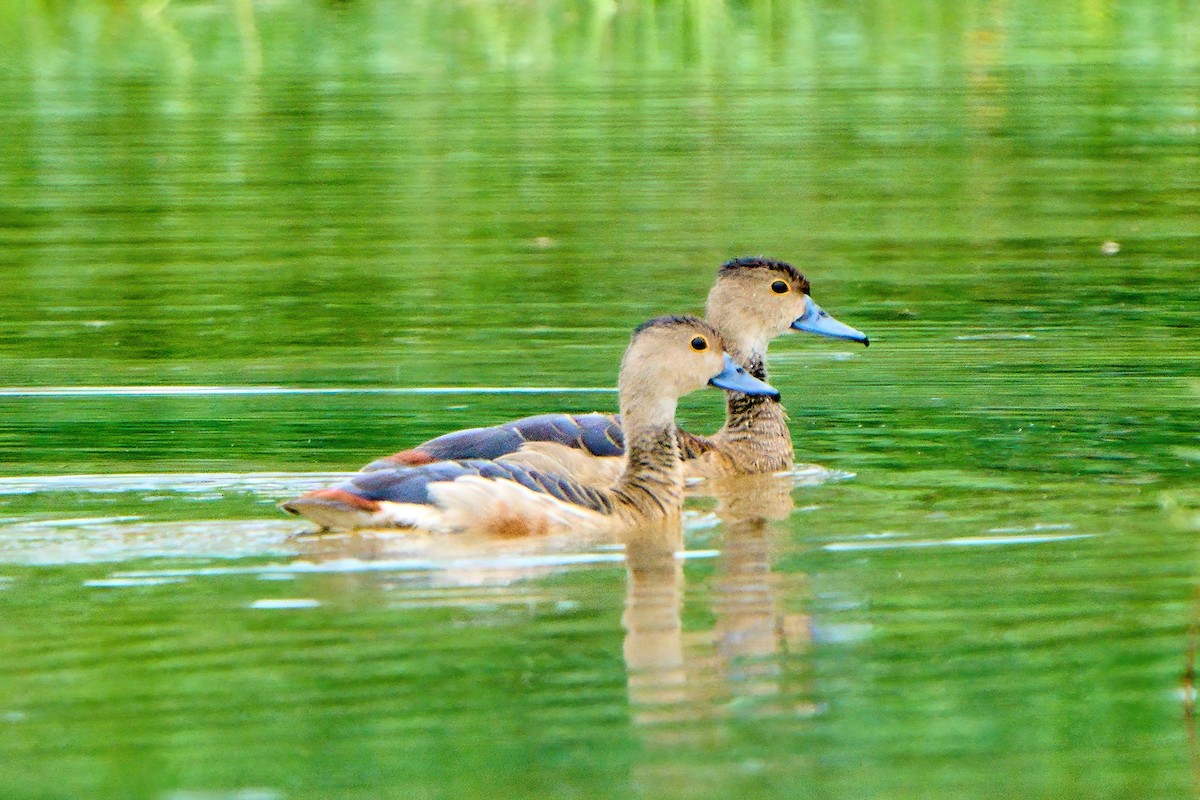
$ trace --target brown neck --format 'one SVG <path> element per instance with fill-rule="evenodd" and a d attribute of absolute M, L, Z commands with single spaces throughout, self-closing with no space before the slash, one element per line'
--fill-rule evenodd
<path fill-rule="evenodd" d="M 678 515 L 683 502 L 683 474 L 674 423 L 630 426 L 626 417 L 625 443 L 626 447 L 624 469 L 612 490 L 621 502 L 642 515 L 669 517 Z"/>
<path fill-rule="evenodd" d="M 786 411 L 779 401 L 764 396 L 751 396 L 734 392 L 726 392 L 727 409 L 725 426 L 713 436 L 720 444 L 720 449 L 731 458 L 740 472 L 751 473 L 775 472 L 790 469 L 793 464 L 793 451 Z M 747 355 L 733 353 L 734 358 L 755 378 L 766 381 L 765 353 L 753 352 Z"/>

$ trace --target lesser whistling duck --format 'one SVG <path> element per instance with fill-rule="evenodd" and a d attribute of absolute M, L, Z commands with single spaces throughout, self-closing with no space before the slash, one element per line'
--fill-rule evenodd
<path fill-rule="evenodd" d="M 458 459 L 494 459 L 519 452 L 527 463 L 547 469 L 567 470 L 582 481 L 601 486 L 612 479 L 620 469 L 625 440 L 620 417 L 610 414 L 542 414 L 495 426 L 453 432 L 366 465 L 364 471 Z M 812 300 L 810 282 L 789 263 L 752 256 L 729 261 L 720 268 L 706 304 L 707 321 L 719 330 L 731 357 L 752 375 L 766 381 L 766 354 L 770 341 L 792 329 L 869 345 L 867 335 L 832 318 Z M 794 458 L 786 411 L 777 399 L 728 391 L 725 425 L 711 437 L 678 431 L 686 474 L 690 477 L 775 473 L 793 468 Z"/>
<path fill-rule="evenodd" d="M 683 499 L 684 477 L 674 415 L 679 398 L 708 384 L 747 395 L 778 398 L 778 392 L 737 365 L 724 351 L 723 339 L 713 326 L 696 317 L 676 316 L 655 318 L 636 329 L 621 364 L 618 385 L 626 445 L 620 474 L 612 484 L 599 489 L 567 473 L 543 471 L 520 461 L 517 454 L 495 460 L 446 461 L 362 473 L 335 488 L 314 491 L 281 505 L 285 511 L 305 516 L 327 530 L 394 527 L 440 532 L 472 532 L 506 536 L 540 534 L 563 530 L 628 529 L 644 525 L 677 522 Z"/>

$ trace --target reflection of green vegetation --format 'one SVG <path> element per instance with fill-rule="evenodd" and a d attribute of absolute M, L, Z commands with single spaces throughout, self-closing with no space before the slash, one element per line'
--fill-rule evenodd
<path fill-rule="evenodd" d="M 5 797 L 168 797 L 411 798 L 436 785 L 449 797 L 562 798 L 564 784 L 595 797 L 632 797 L 625 780 L 616 780 L 632 756 L 624 710 L 620 655 L 608 646 L 617 624 L 590 625 L 598 611 L 614 621 L 619 612 L 621 572 L 609 569 L 602 577 L 606 590 L 589 598 L 567 586 L 562 592 L 588 601 L 584 611 L 560 611 L 530 595 L 510 612 L 503 608 L 489 620 L 450 608 L 396 609 L 377 593 L 377 581 L 349 576 L 283 583 L 217 578 L 156 587 L 111 590 L 81 587 L 82 580 L 107 574 L 101 570 L 48 569 L 35 571 L 3 600 L 11 625 L 0 637 L 0 658 L 24 664 L 0 689 L 5 728 L 0 750 L 11 764 L 0 780 Z M 250 610 L 253 600 L 290 594 L 318 596 L 325 607 L 298 613 Z M 511 635 L 532 618 L 558 625 L 583 623 L 582 633 L 568 637 Z M 36 652 L 10 633 L 18 625 L 56 645 Z M 456 651 L 449 671 L 428 655 Z M 557 676 L 582 667 L 588 672 L 563 683 Z M 51 618 L 41 616 L 47 603 L 63 612 Z M 57 776 L 46 769 L 49 763 L 70 767 Z"/>
<path fill-rule="evenodd" d="M 859 72 L 906 82 L 944 78 L 947 68 L 981 77 L 991 65 L 1074 61 L 1076 53 L 1104 48 L 1105 58 L 1195 69 L 1200 12 L 1195 3 L 1120 3 L 1109 0 L 1082 0 L 1069 4 L 971 2 L 947 5 L 893 1 L 859 5 L 793 0 L 665 0 L 661 2 L 621 3 L 611 0 L 539 0 L 535 2 L 383 0 L 252 2 L 245 0 L 176 1 L 162 0 L 81 0 L 72 3 L 13 0 L 2 10 L 8 60 L 36 73 L 104 68 L 161 75 L 258 67 L 260 55 L 268 73 L 367 71 L 448 75 L 491 68 L 516 72 L 700 70 L 710 74 L 751 75 L 773 68 L 786 68 L 794 80 L 822 81 Z"/>
<path fill-rule="evenodd" d="M 644 798 L 650 781 L 661 798 L 989 798 L 1000 781 L 1007 797 L 1111 797 L 1116 786 L 1136 786 L 1139 799 L 1187 797 L 1191 776 L 1185 725 L 1172 690 L 1182 669 L 1188 594 L 1192 585 L 1191 540 L 1165 532 L 1156 514 L 1114 513 L 1128 489 L 1072 483 L 982 494 L 963 491 L 951 515 L 931 516 L 918 495 L 898 504 L 872 495 L 885 487 L 842 483 L 819 491 L 826 512 L 799 514 L 790 533 L 777 537 L 769 582 L 779 606 L 811 615 L 813 636 L 767 662 L 781 692 L 763 696 L 760 712 L 727 702 L 746 680 L 741 670 L 725 672 L 704 635 L 728 590 L 714 561 L 688 561 L 685 597 L 689 670 L 684 722 L 637 725 L 626 696 L 621 623 L 624 572 L 617 566 L 580 569 L 498 588 L 426 587 L 420 574 L 390 573 L 302 575 L 284 582 L 212 574 L 165 585 L 102 588 L 83 585 L 118 570 L 232 566 L 222 560 L 5 570 L 0 661 L 14 666 L 0 688 L 4 797 L 164 797 L 185 791 L 298 798 L 547 797 Z M 1019 519 L 1070 519 L 1097 538 L 1039 546 L 908 549 L 850 554 L 821 551 L 820 543 L 890 529 L 892 539 L 935 538 Z M 313 598 L 321 607 L 287 612 L 250 609 L 261 598 Z M 1104 757 L 1138 746 L 1138 758 Z"/>
<path fill-rule="evenodd" d="M 832 424 L 887 400 L 905 408 L 1007 406 L 978 424 L 1019 426 L 1052 408 L 1155 413 L 1178 403 L 1177 377 L 1194 353 L 1182 333 L 1192 318 L 1179 290 L 1193 281 L 1196 246 L 1197 17 L 1199 4 L 1087 3 L 1067 10 L 1033 2 L 932 6 L 896 2 L 861 8 L 815 3 L 578 3 L 222 2 L 120 3 L 3 3 L 0 100 L 9 111 L 0 145 L 0 241 L 5 261 L 0 306 L 0 384 L 609 385 L 629 328 L 654 313 L 698 310 L 716 264 L 733 255 L 767 251 L 809 270 L 820 302 L 884 344 L 852 362 L 803 361 L 802 351 L 828 351 L 830 344 L 781 342 L 776 381 Z M 15 432 L 0 430 L 10 470 L 87 438 L 87 465 L 222 449 L 268 468 L 296 430 L 228 419 L 205 440 L 201 418 L 146 420 L 139 405 L 127 429 L 108 415 L 95 421 L 52 403 L 11 401 Z M 355 435 L 377 440 L 362 422 L 318 432 L 312 452 Z M 1001 464 L 1022 438 L 1017 433 L 980 447 L 977 456 Z M 398 401 L 343 412 L 391 425 Z M 473 420 L 530 409 L 476 403 Z M 417 422 L 428 435 L 442 428 L 433 410 Z M 711 397 L 688 400 L 712 421 Z M 1119 257 L 1100 253 L 1106 239 L 1121 240 Z M 254 457 L 241 430 L 260 432 Z M 143 424 L 162 427 L 149 450 Z"/>
<path fill-rule="evenodd" d="M 250 796 L 261 785 L 290 798 L 643 796 L 656 779 L 670 796 L 810 797 L 1115 796 L 1177 798 L 1191 788 L 1184 731 L 1173 696 L 1195 548 L 1163 519 L 1196 525 L 1194 400 L 1178 376 L 1196 374 L 1193 291 L 1198 247 L 1198 2 L 835 2 L 376 0 L 11 0 L 0 7 L 0 384 L 610 385 L 630 327 L 654 313 L 698 310 L 716 265 L 734 254 L 770 252 L 805 268 L 824 307 L 873 336 L 869 352 L 794 337 L 773 347 L 773 380 L 785 393 L 800 456 L 859 473 L 856 480 L 801 491 L 768 581 L 788 610 L 811 615 L 815 637 L 781 662 L 780 685 L 804 687 L 804 703 L 769 719 L 698 719 L 683 747 L 654 753 L 627 720 L 620 649 L 621 570 L 590 569 L 515 587 L 540 599 L 489 607 L 495 596 L 409 591 L 409 576 L 312 576 L 283 584 L 231 577 L 113 590 L 81 586 L 110 567 L 2 570 L 0 652 L 0 794 L 7 796 Z M 351 469 L 376 455 L 442 432 L 543 410 L 612 408 L 612 395 L 0 399 L 0 474 Z M 130 516 L 173 521 L 276 515 L 264 498 L 233 493 L 198 505 L 168 493 L 48 493 L 0 496 L 0 519 Z M 1045 531 L 1096 537 L 1029 547 L 824 552 L 826 541 L 930 539 Z M 686 399 L 681 414 L 697 429 L 715 427 L 721 408 L 713 391 Z M 318 597 L 323 608 L 263 615 L 245 606 L 263 596 Z M 696 598 L 720 579 L 689 563 L 688 615 L 708 619 Z"/>

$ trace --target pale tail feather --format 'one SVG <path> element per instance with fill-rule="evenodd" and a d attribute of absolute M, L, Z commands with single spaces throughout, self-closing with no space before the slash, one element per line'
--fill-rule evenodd
<path fill-rule="evenodd" d="M 280 505 L 290 513 L 303 516 L 317 525 L 323 530 L 334 531 L 341 531 L 382 526 L 391 524 L 381 519 L 378 511 L 372 512 L 333 500 L 318 498 L 301 497 Z"/>
<path fill-rule="evenodd" d="M 372 511 L 338 499 L 307 495 L 281 504 L 282 508 L 290 513 L 304 516 L 325 531 L 342 531 L 377 528 L 395 528 L 418 529 L 434 532 L 443 532 L 449 530 L 443 525 L 443 510 L 430 505 L 383 501 L 378 502 Z"/>

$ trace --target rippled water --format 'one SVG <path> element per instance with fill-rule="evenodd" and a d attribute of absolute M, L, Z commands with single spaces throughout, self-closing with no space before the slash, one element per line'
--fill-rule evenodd
<path fill-rule="evenodd" d="M 119 4 L 86 0 L 65 8 L 18 3 L 0 12 L 0 348 L 0 797 L 219 799 L 442 797 L 1176 798 L 1195 794 L 1199 759 L 1189 701 L 1197 615 L 1197 254 L 1200 243 L 1200 8 L 1195 3 L 884 5 L 861 11 L 805 2 L 629 5 L 349 2 Z M 446 431 L 548 410 L 612 410 L 615 368 L 632 326 L 657 313 L 698 311 L 717 264 L 750 252 L 788 259 L 808 273 L 823 307 L 872 336 L 869 351 L 793 335 L 772 348 L 772 382 L 784 392 L 799 458 L 826 469 L 692 490 L 681 543 L 672 539 L 488 541 L 375 534 L 314 538 L 274 505 L 392 450 Z M 719 425 L 721 399 L 711 391 L 685 399 L 680 416 L 697 431 Z"/>

